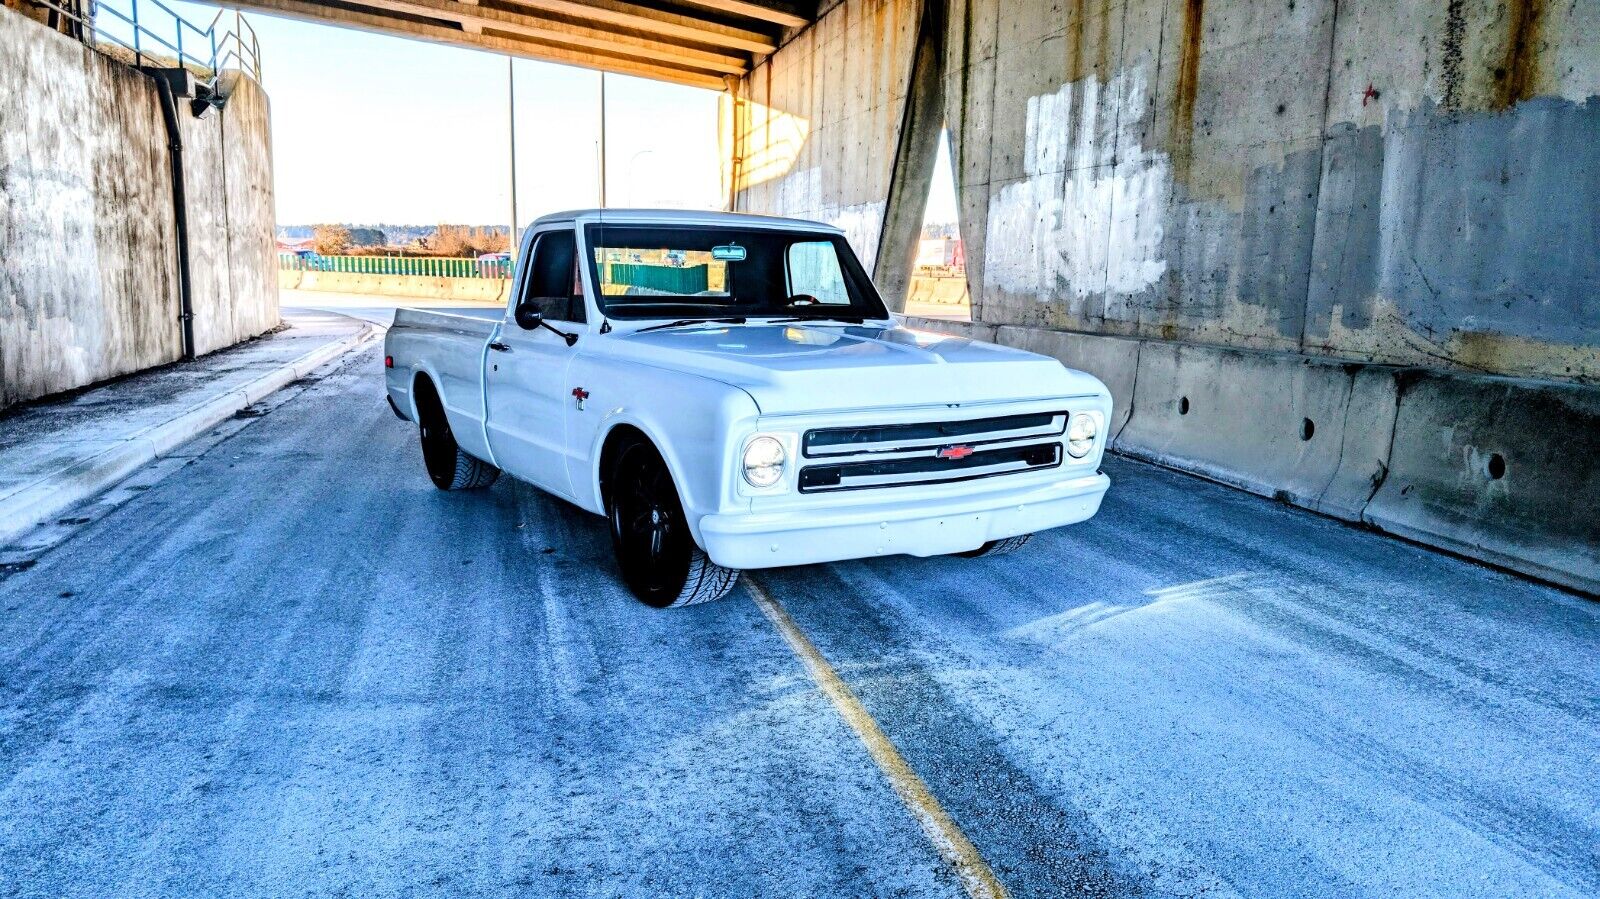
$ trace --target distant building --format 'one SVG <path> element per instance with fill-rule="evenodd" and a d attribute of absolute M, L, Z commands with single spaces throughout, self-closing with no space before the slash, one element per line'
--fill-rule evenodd
<path fill-rule="evenodd" d="M 915 268 L 941 268 L 964 272 L 964 248 L 961 240 L 957 238 L 930 238 L 920 240 L 915 263 Z"/>

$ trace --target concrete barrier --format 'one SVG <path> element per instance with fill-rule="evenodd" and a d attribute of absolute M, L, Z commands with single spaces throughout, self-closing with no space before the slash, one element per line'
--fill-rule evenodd
<path fill-rule="evenodd" d="M 1132 416 L 1115 443 L 1117 451 L 1202 475 L 1221 482 L 1349 520 L 1356 520 L 1383 476 L 1395 414 L 1394 379 L 1390 370 L 1325 362 L 1291 354 L 1270 354 L 1152 341 L 1140 349 Z"/>
<path fill-rule="evenodd" d="M 918 304 L 959 305 L 967 301 L 967 284 L 964 276 L 949 277 L 913 276 L 910 281 L 907 294 L 907 305 Z"/>
<path fill-rule="evenodd" d="M 1600 470 L 1600 387 L 1554 383 L 1332 361 L 1299 355 L 910 317 L 909 326 L 993 341 L 1053 356 L 1104 381 L 1114 396 L 1113 451 L 1174 468 L 1586 592 L 1600 595 Z"/>
<path fill-rule="evenodd" d="M 460 301 L 503 303 L 511 282 L 507 279 L 491 278 L 464 278 L 364 273 L 279 270 L 278 288 L 397 297 Z"/>
<path fill-rule="evenodd" d="M 1595 594 L 1600 594 L 1600 453 L 1600 388 L 1503 378 L 1458 376 L 1432 372 L 1408 372 L 1403 378 L 1387 479 L 1364 510 L 1363 520 L 1383 530 Z"/>

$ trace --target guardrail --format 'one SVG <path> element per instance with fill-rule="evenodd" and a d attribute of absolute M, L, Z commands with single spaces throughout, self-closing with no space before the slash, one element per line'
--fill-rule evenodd
<path fill-rule="evenodd" d="M 607 262 L 604 283 L 625 285 L 659 291 L 670 294 L 691 295 L 707 291 L 709 284 L 709 270 L 707 265 L 687 266 L 680 267 L 616 262 Z"/>
<path fill-rule="evenodd" d="M 511 260 L 485 260 L 473 258 L 435 257 L 340 256 L 305 255 L 284 253 L 279 256 L 279 270 L 341 272 L 364 274 L 462 278 L 508 279 L 512 276 L 514 265 Z"/>
<path fill-rule="evenodd" d="M 29 0 L 70 23 L 68 32 L 87 46 L 115 57 L 114 47 L 133 55 L 132 63 L 140 68 L 149 65 L 187 68 L 213 87 L 222 71 L 235 68 L 259 82 L 262 74 L 258 38 L 251 24 L 238 12 L 219 11 L 206 28 L 201 28 L 159 0 Z M 219 27 L 232 24 L 228 30 L 219 32 Z M 223 21 L 225 15 L 231 15 L 231 23 Z"/>

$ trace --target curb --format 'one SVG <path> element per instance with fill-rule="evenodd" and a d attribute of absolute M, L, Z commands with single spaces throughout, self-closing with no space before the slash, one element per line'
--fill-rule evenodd
<path fill-rule="evenodd" d="M 356 350 L 383 331 L 377 325 L 367 324 L 354 334 L 318 348 L 169 421 L 128 435 L 118 445 L 58 470 L 0 500 L 0 544 L 7 541 L 115 485 L 142 466 L 169 453 L 238 412 L 331 361 Z"/>

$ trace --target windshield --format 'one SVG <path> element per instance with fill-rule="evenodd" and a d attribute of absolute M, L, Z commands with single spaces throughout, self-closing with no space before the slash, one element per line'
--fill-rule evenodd
<path fill-rule="evenodd" d="M 699 317 L 762 316 L 873 319 L 888 318 L 884 305 L 844 239 L 838 235 L 754 228 L 687 226 L 589 225 L 586 231 L 594 282 L 599 288 L 598 303 L 603 314 L 620 319 L 683 319 Z"/>

